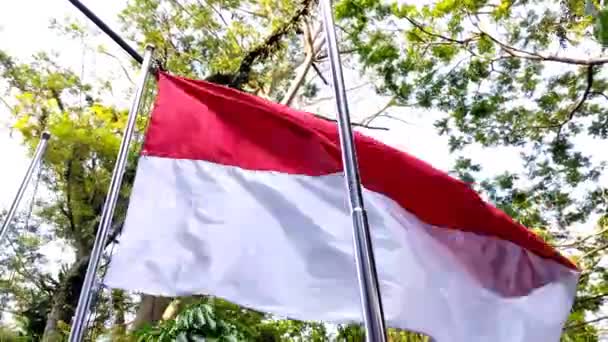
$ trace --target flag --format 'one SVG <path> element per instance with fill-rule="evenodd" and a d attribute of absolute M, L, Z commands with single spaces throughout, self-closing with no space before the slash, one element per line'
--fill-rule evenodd
<path fill-rule="evenodd" d="M 361 322 L 361 313 L 347 194 L 343 175 L 337 124 L 231 89 L 201 81 L 159 73 L 159 90 L 139 160 L 123 233 L 104 280 L 108 286 L 155 295 L 176 296 L 211 294 L 250 308 L 293 319 L 335 322 Z M 530 231 L 481 199 L 468 185 L 407 154 L 359 133 L 354 133 L 366 208 L 372 237 L 386 322 L 388 326 L 426 333 L 440 342 L 481 342 L 558 341 L 573 302 L 579 273 L 576 266 Z"/>

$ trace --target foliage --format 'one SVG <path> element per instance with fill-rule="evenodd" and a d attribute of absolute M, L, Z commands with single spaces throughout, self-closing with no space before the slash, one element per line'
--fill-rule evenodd
<path fill-rule="evenodd" d="M 174 341 L 186 338 L 191 341 L 204 338 L 209 340 L 226 341 L 324 341 L 328 339 L 327 331 L 323 324 L 284 320 L 269 319 L 264 314 L 240 307 L 227 301 L 215 298 L 204 298 L 186 308 L 173 319 L 161 323 L 156 326 L 147 326 L 134 333 L 140 341 Z"/>
<path fill-rule="evenodd" d="M 50 310 L 50 295 L 57 284 L 48 271 L 48 264 L 46 258 L 40 253 L 39 249 L 46 244 L 47 235 L 39 229 L 37 220 L 18 214 L 8 229 L 0 254 L 0 302 L 2 307 L 8 310 L 11 316 L 16 316 L 16 322 L 19 328 L 28 336 L 40 338 L 43 332 L 47 316 Z M 4 220 L 4 216 L 0 215 L 0 220 Z"/>
<path fill-rule="evenodd" d="M 158 57 L 163 67 L 179 75 L 200 78 L 208 77 L 215 82 L 230 84 L 239 88 L 245 88 L 262 93 L 269 97 L 280 98 L 288 80 L 299 53 L 294 34 L 307 14 L 313 2 L 309 0 L 300 2 L 287 0 L 269 1 L 243 1 L 239 0 L 208 2 L 204 5 L 197 1 L 173 0 L 169 1 L 151 0 L 132 0 L 121 14 L 125 28 L 132 38 L 141 37 L 140 45 L 152 44 L 158 49 Z"/>
<path fill-rule="evenodd" d="M 138 341 L 180 341 L 180 339 L 195 341 L 202 338 L 219 341 L 246 341 L 269 342 L 325 341 L 332 340 L 353 342 L 364 341 L 365 335 L 362 327 L 355 325 L 337 325 L 337 335 L 330 334 L 326 326 L 320 323 L 270 318 L 261 313 L 246 309 L 221 299 L 206 297 L 191 305 L 179 314 L 175 318 L 161 323 L 156 326 L 147 326 L 134 333 Z M 390 329 L 388 333 L 391 341 L 398 342 L 428 342 L 426 336 Z"/>
<path fill-rule="evenodd" d="M 437 0 L 431 3 L 407 4 L 401 1 L 339 0 L 335 9 L 345 51 L 353 51 L 364 74 L 374 78 L 379 94 L 392 98 L 387 107 L 411 107 L 442 112 L 435 125 L 439 133 L 448 137 L 451 150 L 458 157 L 452 171 L 503 210 L 573 256 L 584 269 L 575 306 L 568 321 L 564 341 L 597 341 L 598 331 L 588 314 L 598 313 L 608 295 L 608 273 L 602 262 L 608 247 L 608 190 L 599 180 L 605 175 L 604 166 L 581 148 L 581 141 L 605 142 L 608 137 L 608 86 L 604 66 L 608 61 L 601 46 L 606 43 L 605 10 L 588 1 Z M 12 229 L 27 233 L 8 236 L 15 250 L 0 249 L 0 304 L 12 306 L 20 331 L 37 341 L 53 333 L 62 337 L 69 327 L 126 118 L 126 111 L 115 104 L 118 97 L 110 78 L 86 82 L 79 74 L 59 64 L 53 52 L 42 52 L 25 61 L 19 61 L 0 50 L 0 77 L 14 129 L 20 133 L 31 154 L 43 129 L 53 135 L 40 181 L 50 195 L 36 204 L 33 217 L 19 217 Z M 282 100 L 306 56 L 302 37 L 314 20 L 314 1 L 270 0 L 129 0 L 120 17 L 124 31 L 139 46 L 154 43 L 161 66 L 175 74 L 231 85 L 274 100 Z M 333 337 L 324 324 L 274 318 L 218 299 L 202 298 L 173 318 L 150 326 L 135 334 L 143 341 L 205 338 L 274 341 L 326 340 Z M 112 341 L 126 339 L 127 315 L 134 312 L 130 298 L 122 292 L 101 292 L 92 330 L 94 336 L 111 335 Z M 514 169 L 493 177 L 482 176 L 484 168 L 468 154 L 470 146 L 489 148 L 508 147 L 522 152 L 521 170 Z M 120 232 L 146 118 L 141 115 L 114 221 L 112 238 Z M 54 21 L 52 27 L 58 34 L 80 41 L 86 51 L 117 61 L 103 46 L 91 46 L 90 31 L 75 21 Z M 42 252 L 49 240 L 61 241 L 70 256 L 57 272 L 51 272 Z M 337 326 L 337 338 L 356 342 L 364 338 L 360 326 Z M 596 230 L 586 237 L 572 234 L 572 226 L 594 219 Z M 394 341 L 424 341 L 424 336 L 390 330 Z M 319 86 L 304 82 L 299 94 L 310 97 L 318 96 Z M 593 50 L 583 58 L 574 52 L 584 47 Z M 136 65 L 121 66 L 128 77 Z M 154 91 L 149 89 L 145 108 L 149 107 Z M 324 58 L 313 56 L 315 64 Z"/>
<path fill-rule="evenodd" d="M 236 326 L 223 320 L 218 320 L 213 307 L 206 303 L 199 303 L 192 306 L 178 315 L 175 319 L 164 322 L 155 327 L 148 326 L 137 333 L 138 337 L 138 341 L 157 341 L 161 342 L 180 341 L 202 341 L 206 340 L 213 341 L 237 341 L 242 340 L 246 337 L 237 330 Z"/>
<path fill-rule="evenodd" d="M 608 215 L 608 191 L 600 179 L 605 173 L 605 165 L 589 154 L 589 147 L 608 138 L 608 82 L 603 68 L 608 61 L 601 46 L 605 41 L 603 9 L 595 17 L 585 13 L 585 1 L 496 1 L 478 0 L 466 1 L 440 0 L 432 3 L 412 4 L 395 1 L 341 0 L 336 7 L 337 16 L 364 70 L 377 75 L 376 84 L 379 94 L 393 97 L 394 105 L 436 110 L 442 114 L 434 124 L 439 133 L 448 137 L 451 151 L 459 156 L 453 172 L 512 216 L 570 254 L 577 255 L 577 261 L 585 271 L 579 287 L 579 299 L 567 325 L 565 338 L 596 338 L 594 329 L 584 323 L 587 314 L 597 312 L 608 294 L 605 290 L 606 270 L 599 265 L 606 249 L 602 222 Z M 522 158 L 521 172 L 516 167 L 488 180 L 481 176 L 482 166 L 470 159 L 470 146 L 489 148 L 506 147 L 520 151 Z M 572 226 L 582 223 L 597 225 L 597 231 L 584 238 L 573 235 Z M 589 54 L 579 58 L 581 49 L 589 49 Z M 581 141 L 594 141 L 583 148 Z"/>
<path fill-rule="evenodd" d="M 19 334 L 6 327 L 2 326 L 0 326 L 0 341 L 5 342 L 19 342 L 24 340 L 20 338 Z"/>
<path fill-rule="evenodd" d="M 126 110 L 114 107 L 114 86 L 108 79 L 88 83 L 72 70 L 57 63 L 57 54 L 42 51 L 23 63 L 0 50 L 0 76 L 4 92 L 2 100 L 9 108 L 12 118 L 12 128 L 19 132 L 31 154 L 42 131 L 50 131 L 52 139 L 45 157 L 45 171 L 41 179 L 42 185 L 50 195 L 34 207 L 35 228 L 46 227 L 48 237 L 62 242 L 67 252 L 66 263 L 57 274 L 49 274 L 41 258 L 28 260 L 35 267 L 34 276 L 17 287 L 14 282 L 3 283 L 1 289 L 12 302 L 19 296 L 23 310 L 16 313 L 18 319 L 31 336 L 48 340 L 60 340 L 72 317 L 95 234 L 120 140 L 126 120 Z M 161 66 L 181 75 L 201 78 L 210 75 L 235 74 L 244 87 L 267 97 L 280 98 L 299 60 L 297 33 L 301 24 L 306 18 L 312 2 L 272 1 L 217 1 L 205 6 L 189 1 L 131 0 L 121 14 L 125 30 L 142 46 L 147 43 L 155 44 Z M 98 299 L 98 311 L 91 329 L 94 335 L 103 335 L 107 321 L 125 327 L 125 315 L 131 310 L 128 297 L 109 295 L 103 291 Z M 114 219 L 110 242 L 120 232 L 136 164 L 137 153 L 146 122 L 146 116 L 139 116 L 136 134 Z M 103 46 L 91 46 L 91 33 L 85 26 L 72 20 L 60 21 L 54 20 L 51 26 L 57 33 L 82 43 L 84 50 L 116 60 Z M 40 257 L 41 243 L 28 245 L 6 259 L 6 277 L 10 280 L 16 258 L 31 252 Z M 45 286 L 32 281 L 39 277 L 44 278 Z M 127 78 L 132 70 L 122 66 Z M 143 108 L 149 107 L 151 95 Z"/>

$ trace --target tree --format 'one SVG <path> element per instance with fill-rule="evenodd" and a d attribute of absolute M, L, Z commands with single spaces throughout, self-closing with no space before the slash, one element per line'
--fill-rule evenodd
<path fill-rule="evenodd" d="M 48 276 L 54 285 L 48 292 L 43 310 L 47 317 L 43 332 L 43 341 L 61 340 L 74 313 L 112 169 L 126 117 L 126 111 L 103 103 L 113 95 L 110 82 L 87 84 L 74 72 L 58 64 L 53 54 L 39 53 L 29 62 L 23 63 L 0 51 L 0 76 L 7 85 L 5 102 L 14 117 L 14 128 L 19 131 L 31 153 L 43 129 L 51 132 L 53 140 L 46 154 L 46 172 L 42 182 L 52 195 L 50 201 L 40 204 L 35 213 L 43 225 L 48 225 L 53 238 L 63 240 L 74 251 L 75 260 L 64 267 L 58 277 Z M 218 1 L 205 6 L 197 2 L 146 0 L 133 0 L 121 14 L 126 30 L 134 35 L 139 46 L 149 43 L 156 44 L 160 66 L 182 75 L 202 78 L 206 76 L 213 81 L 252 91 L 270 98 L 281 98 L 294 67 L 300 58 L 297 35 L 303 26 L 308 30 L 311 1 L 293 2 L 287 1 L 265 2 Z M 139 134 L 132 150 L 112 229 L 110 244 L 120 232 L 136 164 Z M 51 24 L 59 34 L 68 35 L 80 41 L 90 50 L 98 48 L 87 44 L 90 33 L 76 22 L 55 23 Z M 115 323 L 124 325 L 125 297 L 114 292 L 113 305 Z M 101 310 L 92 325 L 103 329 L 108 310 Z M 108 296 L 101 291 L 96 303 L 108 303 Z M 145 116 L 140 116 L 137 132 L 144 132 Z M 100 53 L 113 57 L 101 46 Z M 7 289 L 14 296 L 15 289 Z M 160 317 L 149 317 L 153 322 Z M 123 66 L 127 77 L 130 72 Z M 35 332 L 40 335 L 39 326 Z"/>
<path fill-rule="evenodd" d="M 474 186 L 509 214 L 532 229 L 536 230 L 557 246 L 576 255 L 584 271 L 579 288 L 577 302 L 567 325 L 565 340 L 597 340 L 595 329 L 585 322 L 586 314 L 597 312 L 607 295 L 605 267 L 599 266 L 606 249 L 605 233 L 608 207 L 608 190 L 599 180 L 604 173 L 604 164 L 580 148 L 582 137 L 604 142 L 608 136 L 607 84 L 603 67 L 607 62 L 596 27 L 603 24 L 585 13 L 586 1 L 443 0 L 424 5 L 377 1 L 341 0 L 336 8 L 339 23 L 363 69 L 376 75 L 378 92 L 391 98 L 390 106 L 409 106 L 422 109 L 434 109 L 444 114 L 434 124 L 440 134 L 448 136 L 452 152 L 466 155 L 468 146 L 479 145 L 488 148 L 503 146 L 518 148 L 522 154 L 522 172 L 507 172 L 492 179 L 479 179 L 480 164 L 461 156 L 453 170 L 467 182 L 477 181 Z M 597 230 L 586 237 L 573 236 L 571 227 L 590 218 L 597 220 Z M 388 113 L 384 111 L 367 119 L 368 123 Z M 591 50 L 584 57 L 576 52 L 583 49 Z"/>
<path fill-rule="evenodd" d="M 125 112 L 101 105 L 91 85 L 84 85 L 73 72 L 57 65 L 49 55 L 43 54 L 36 55 L 32 63 L 21 65 L 5 54 L 0 54 L 0 71 L 15 95 L 12 110 L 16 120 L 14 127 L 19 130 L 31 151 L 34 147 L 42 130 L 49 130 L 58 143 L 50 144 L 45 156 L 46 171 L 42 180 L 46 188 L 52 193 L 54 198 L 41 206 L 36 214 L 44 224 L 50 225 L 53 238 L 65 240 L 75 253 L 75 262 L 65 267 L 60 273 L 57 285 L 51 292 L 52 303 L 45 329 L 45 336 L 57 332 L 59 322 L 70 322 L 77 300 L 103 203 L 120 138 L 118 134 L 122 131 L 126 117 Z M 114 235 L 120 230 L 120 215 L 124 212 L 128 187 L 121 197 Z M 84 103 L 73 98 L 78 95 L 86 98 Z M 132 177 L 133 170 L 126 177 Z"/>
<path fill-rule="evenodd" d="M 328 335 L 323 324 L 283 320 L 268 320 L 265 314 L 242 308 L 236 305 L 220 299 L 211 297 L 203 297 L 187 307 L 173 319 L 165 321 L 156 326 L 147 326 L 134 333 L 143 341 L 171 341 L 183 339 L 194 340 L 198 338 L 214 338 L 220 341 L 240 341 L 244 340 L 264 342 L 285 341 L 324 341 L 328 339 Z"/>
<path fill-rule="evenodd" d="M 14 219 L 2 244 L 2 251 L 0 255 L 0 302 L 4 310 L 1 318 L 6 321 L 14 318 L 16 322 L 16 328 L 29 336 L 36 338 L 42 337 L 47 316 L 50 310 L 51 294 L 57 284 L 49 271 L 48 262 L 40 250 L 48 241 L 48 236 L 40 226 L 40 221 L 27 215 L 19 215 Z M 9 337 L 8 327 L 2 331 Z M 0 215 L 0 219 L 4 220 L 6 216 Z"/>
<path fill-rule="evenodd" d="M 435 123 L 440 133 L 449 136 L 452 152 L 464 154 L 468 145 L 518 147 L 524 152 L 524 173 L 510 172 L 491 179 L 480 179 L 481 166 L 462 156 L 454 166 L 454 173 L 469 182 L 505 211 L 562 248 L 577 252 L 584 271 L 577 301 L 567 326 L 566 341 L 597 341 L 597 330 L 586 315 L 597 312 L 607 296 L 606 272 L 600 263 L 608 246 L 606 209 L 608 194 L 598 181 L 604 166 L 577 149 L 577 138 L 588 135 L 604 142 L 608 134 L 606 82 L 601 71 L 606 57 L 583 58 L 571 55 L 574 47 L 593 43 L 594 18 L 584 15 L 584 1 L 523 1 L 443 0 L 431 5 L 417 6 L 371 0 L 342 0 L 335 7 L 342 39 L 347 41 L 341 52 L 357 57 L 364 73 L 374 76 L 379 93 L 389 98 L 386 108 L 362 122 L 366 125 L 387 114 L 388 108 L 407 106 L 436 109 L 446 114 Z M 28 243 L 25 239 L 14 254 L 2 256 L 1 295 L 16 304 L 21 329 L 29 336 L 48 341 L 62 340 L 73 315 L 126 117 L 126 111 L 111 104 L 113 85 L 108 79 L 89 84 L 76 73 L 58 64 L 52 53 L 41 53 L 23 63 L 0 51 L 0 77 L 6 85 L 6 101 L 25 144 L 32 152 L 43 129 L 52 132 L 54 142 L 48 150 L 42 184 L 52 195 L 35 208 L 36 229 L 45 226 L 51 239 L 61 239 L 75 254 L 56 275 L 48 272 L 39 253 L 43 241 Z M 315 97 L 318 88 L 305 77 L 323 58 L 323 39 L 313 11 L 313 0 L 230 0 L 130 0 L 120 15 L 124 31 L 140 48 L 149 42 L 155 45 L 160 66 L 176 74 L 224 84 L 290 105 L 296 96 Z M 97 312 L 91 324 L 93 336 L 107 336 L 116 341 L 130 338 L 127 327 L 142 326 L 141 336 L 177 338 L 181 333 L 211 336 L 253 336 L 263 341 L 323 339 L 331 335 L 324 324 L 278 319 L 211 298 L 160 298 L 146 295 L 137 307 L 136 325 L 125 318 L 136 309 L 131 297 L 120 291 L 101 291 L 96 298 Z M 140 117 L 109 241 L 113 243 L 122 226 L 146 117 Z M 52 28 L 79 41 L 89 50 L 119 61 L 103 47 L 89 45 L 90 32 L 76 21 L 55 22 Z M 16 260 L 33 254 L 28 271 L 36 274 L 18 287 L 8 280 L 20 270 Z M 576 238 L 568 228 L 591 217 L 598 217 L 596 234 Z M 359 326 L 339 326 L 338 337 L 355 340 L 363 338 Z M 391 330 L 392 341 L 422 341 L 424 336 Z M 155 89 L 149 85 L 143 112 L 147 112 Z M 121 65 L 127 79 L 137 65 Z M 550 51 L 557 47 L 562 49 L 558 55 Z"/>
<path fill-rule="evenodd" d="M 262 313 L 242 308 L 236 305 L 223 300 L 211 297 L 204 297 L 188 307 L 171 320 L 165 321 L 156 326 L 147 326 L 134 333 L 142 341 L 156 341 L 195 340 L 199 338 L 214 338 L 220 341 L 241 341 L 272 342 L 325 341 L 332 340 L 354 342 L 365 342 L 365 334 L 363 328 L 357 325 L 338 325 L 336 334 L 330 333 L 328 328 L 323 323 L 315 322 L 307 322 L 279 319 L 270 319 Z M 427 337 L 393 329 L 389 329 L 388 334 L 389 341 L 396 342 L 429 342 Z"/>

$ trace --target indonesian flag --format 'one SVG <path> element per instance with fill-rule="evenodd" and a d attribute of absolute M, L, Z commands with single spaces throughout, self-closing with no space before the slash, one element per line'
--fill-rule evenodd
<path fill-rule="evenodd" d="M 106 276 L 107 286 L 163 296 L 214 295 L 253 309 L 295 319 L 334 322 L 360 322 L 362 318 L 353 249 L 353 239 L 336 124 L 290 108 L 220 86 L 159 73 L 159 90 L 137 171 L 123 234 Z M 469 186 L 413 157 L 356 132 L 355 137 L 365 204 L 371 231 L 386 321 L 388 326 L 426 333 L 440 342 L 482 342 L 558 341 L 573 301 L 579 274 L 576 266 L 527 229 L 481 199 Z"/>

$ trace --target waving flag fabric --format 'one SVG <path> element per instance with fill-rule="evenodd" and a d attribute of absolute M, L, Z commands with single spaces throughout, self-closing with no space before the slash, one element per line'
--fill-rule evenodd
<path fill-rule="evenodd" d="M 247 307 L 295 319 L 335 322 L 360 322 L 361 315 L 349 213 L 342 169 L 338 133 L 336 124 L 229 88 L 160 73 L 158 95 L 138 166 L 123 234 L 106 276 L 107 286 L 157 295 L 174 296 L 211 293 Z M 573 301 L 579 274 L 576 266 L 524 227 L 484 201 L 464 183 L 403 152 L 358 133 L 355 137 L 366 208 L 370 223 L 387 325 L 425 333 L 442 342 L 482 342 L 557 341 Z"/>

